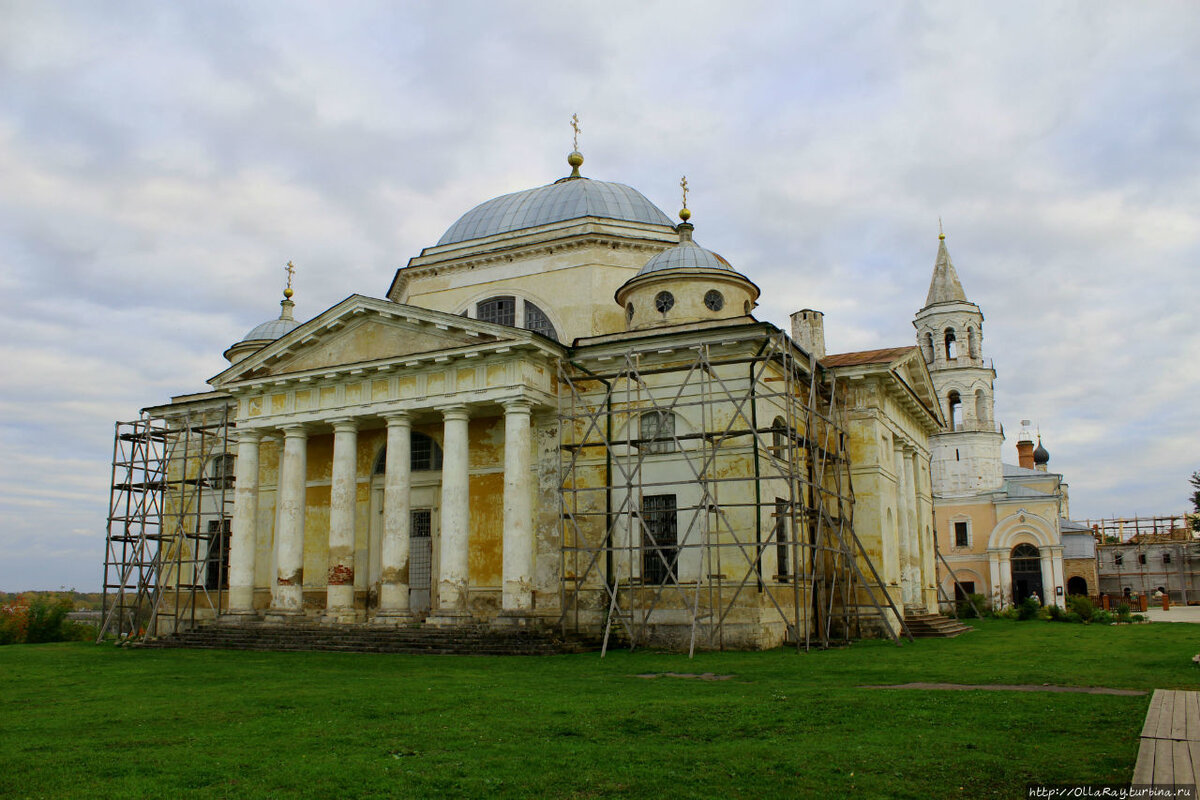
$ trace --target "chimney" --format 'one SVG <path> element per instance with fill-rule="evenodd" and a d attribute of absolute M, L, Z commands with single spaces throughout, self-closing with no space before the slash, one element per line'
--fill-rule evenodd
<path fill-rule="evenodd" d="M 1033 435 L 1030 431 L 1031 420 L 1021 420 L 1021 428 L 1016 445 L 1018 451 L 1019 463 L 1020 467 L 1031 470 L 1035 468 Z"/>
<path fill-rule="evenodd" d="M 804 309 L 791 314 L 792 339 L 806 351 L 820 359 L 824 358 L 826 354 L 823 326 L 823 313 L 812 309 Z"/>

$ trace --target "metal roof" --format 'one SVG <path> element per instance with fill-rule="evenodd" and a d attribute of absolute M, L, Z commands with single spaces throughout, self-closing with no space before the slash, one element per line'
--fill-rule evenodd
<path fill-rule="evenodd" d="M 293 319 L 273 319 L 262 323 L 254 328 L 243 337 L 242 341 L 271 340 L 276 340 L 302 324 Z"/>
<path fill-rule="evenodd" d="M 587 216 L 671 226 L 671 220 L 641 193 L 627 185 L 584 178 L 571 178 L 544 186 L 495 198 L 479 205 L 465 214 L 446 231 L 437 244 L 445 245 Z"/>
<path fill-rule="evenodd" d="M 642 275 L 654 272 L 675 269 L 710 269 L 736 272 L 730 263 L 720 255 L 687 241 L 656 255 L 641 268 L 637 274 Z"/>

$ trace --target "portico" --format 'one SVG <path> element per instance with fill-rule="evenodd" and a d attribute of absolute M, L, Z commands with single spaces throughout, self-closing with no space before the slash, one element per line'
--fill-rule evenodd
<path fill-rule="evenodd" d="M 534 614 L 534 474 L 531 470 L 534 420 L 554 408 L 548 382 L 556 345 L 526 332 L 367 298 L 352 298 L 217 377 L 238 402 L 238 476 L 230 567 L 230 613 L 240 615 L 264 614 L 279 621 L 306 613 L 332 625 L 360 622 L 399 624 L 415 621 L 410 602 L 409 559 L 413 528 L 413 426 L 441 451 L 435 503 L 439 525 L 429 624 L 454 625 L 473 621 L 479 608 L 490 606 L 512 619 Z M 383 499 L 377 545 L 370 542 L 370 469 L 384 447 Z M 405 351 L 421 336 L 450 339 L 428 357 Z M 373 582 L 358 573 L 373 548 L 379 553 Z M 363 356 L 402 351 L 390 358 L 344 360 L 349 343 Z M 273 564 L 267 575 L 255 556 L 267 541 Z M 263 468 L 263 442 L 269 443 L 277 469 Z M 339 363 L 322 364 L 321 349 L 338 352 Z M 265 525 L 262 511 L 274 501 L 274 526 Z M 458 352 L 447 356 L 447 345 L 458 344 Z"/>

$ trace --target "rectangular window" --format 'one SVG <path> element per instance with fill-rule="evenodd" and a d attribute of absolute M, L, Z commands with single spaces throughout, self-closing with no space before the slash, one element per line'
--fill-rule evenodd
<path fill-rule="evenodd" d="M 955 547 L 969 547 L 968 523 L 964 521 L 954 522 L 955 542 Z"/>
<path fill-rule="evenodd" d="M 1143 553 L 1138 553 L 1138 563 L 1142 565 L 1146 564 L 1146 555 Z"/>
<path fill-rule="evenodd" d="M 788 530 L 788 501 L 776 497 L 774 513 L 774 524 L 773 537 L 776 543 L 777 555 L 777 574 L 781 580 L 786 580 L 790 573 L 790 554 Z"/>
<path fill-rule="evenodd" d="M 1123 554 L 1120 552 L 1113 552 L 1113 562 L 1115 566 L 1121 566 L 1123 563 Z"/>
<path fill-rule="evenodd" d="M 676 566 L 678 555 L 676 498 L 674 494 L 664 495 L 644 495 L 642 501 L 642 579 L 645 584 L 675 583 L 678 579 Z"/>
<path fill-rule="evenodd" d="M 410 526 L 409 583 L 413 589 L 429 591 L 431 583 L 432 541 L 431 537 L 432 525 L 432 509 L 412 509 L 410 513 Z"/>
<path fill-rule="evenodd" d="M 675 448 L 675 416 L 672 412 L 663 410 L 652 410 L 642 414 L 640 418 L 640 449 L 646 454 L 658 454 L 674 452 Z"/>
<path fill-rule="evenodd" d="M 209 520 L 207 526 L 209 540 L 206 558 L 206 564 L 204 586 L 205 590 L 215 590 L 228 587 L 228 571 L 231 527 L 231 519 L 223 520 Z"/>
<path fill-rule="evenodd" d="M 1165 564 L 1171 564 L 1171 554 L 1168 552 L 1164 552 L 1162 555 L 1162 562 Z"/>

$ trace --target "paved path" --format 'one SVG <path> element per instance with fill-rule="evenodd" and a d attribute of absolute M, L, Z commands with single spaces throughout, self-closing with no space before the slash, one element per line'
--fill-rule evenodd
<path fill-rule="evenodd" d="M 1200 606 L 1180 606 L 1171 606 L 1169 611 L 1164 611 L 1159 607 L 1151 606 L 1145 614 L 1152 622 L 1181 622 L 1200 623 Z"/>
<path fill-rule="evenodd" d="M 1200 783 L 1200 692 L 1155 689 L 1141 735 L 1139 751 L 1132 781 L 1134 785 L 1185 785 L 1195 787 Z"/>

